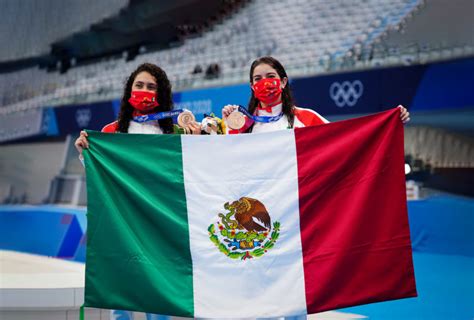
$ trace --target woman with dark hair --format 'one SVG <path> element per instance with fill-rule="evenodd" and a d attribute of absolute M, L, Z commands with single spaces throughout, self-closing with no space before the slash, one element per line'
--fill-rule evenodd
<path fill-rule="evenodd" d="M 226 120 L 229 128 L 228 133 L 233 134 L 237 133 L 264 132 L 317 125 L 328 123 L 326 119 L 313 110 L 296 107 L 293 100 L 287 74 L 281 63 L 273 57 L 267 56 L 256 59 L 252 64 L 250 70 L 250 75 L 251 97 L 248 106 L 248 112 L 250 115 L 257 116 L 256 122 L 248 116 L 244 116 L 245 121 L 235 121 L 240 128 L 236 128 L 228 118 L 233 112 L 238 110 L 238 106 L 234 105 L 227 105 L 222 109 L 223 119 Z M 409 113 L 404 107 L 400 106 L 401 112 L 401 119 L 404 123 L 409 121 Z"/>
<path fill-rule="evenodd" d="M 173 108 L 171 85 L 165 72 L 159 67 L 153 64 L 148 63 L 144 63 L 137 68 L 129 77 L 126 83 L 121 101 L 120 111 L 118 116 L 118 120 L 104 127 L 103 132 L 117 132 L 128 133 L 130 129 L 132 132 L 140 126 L 144 126 L 154 128 L 157 133 L 163 133 L 167 134 L 173 132 L 173 123 L 171 118 L 165 118 L 152 123 L 140 123 L 131 121 L 134 116 L 167 111 L 171 111 Z M 140 108 L 140 106 L 133 106 L 131 101 L 132 92 L 149 92 L 156 95 L 155 102 L 156 106 L 151 105 Z"/>
<path fill-rule="evenodd" d="M 250 70 L 250 75 L 251 97 L 249 102 L 247 111 L 243 110 L 235 105 L 227 105 L 222 109 L 223 119 L 227 122 L 228 134 L 267 132 L 301 127 L 321 125 L 329 122 L 314 110 L 296 107 L 293 100 L 286 71 L 279 61 L 272 57 L 267 56 L 256 59 L 252 64 Z M 405 122 L 409 121 L 409 113 L 404 107 L 400 106 L 401 114 L 401 120 Z M 285 320 L 303 320 L 307 319 L 307 315 L 297 315 L 289 317 L 284 317 Z M 248 114 L 243 116 L 236 111 L 240 110 Z M 266 320 L 275 319 L 283 319 L 281 318 L 266 318 Z"/>
<path fill-rule="evenodd" d="M 173 103 L 172 98 L 171 85 L 165 72 L 159 67 L 153 64 L 148 63 L 144 63 L 137 68 L 129 77 L 125 85 L 119 113 L 117 120 L 105 126 L 101 132 L 112 133 L 118 132 L 125 133 L 162 134 L 169 134 L 173 133 L 174 127 L 172 118 L 168 117 L 156 120 L 142 122 L 135 120 L 144 116 L 173 110 Z M 88 147 L 87 133 L 82 131 L 79 137 L 75 142 L 75 146 L 82 158 L 82 149 Z M 201 134 L 201 126 L 195 122 L 190 122 L 184 130 L 186 133 Z"/>
<path fill-rule="evenodd" d="M 106 125 L 101 132 L 112 133 L 120 132 L 125 133 L 162 134 L 172 134 L 174 130 L 173 120 L 169 117 L 157 120 L 141 122 L 135 120 L 139 117 L 173 110 L 173 105 L 171 89 L 171 85 L 165 72 L 159 67 L 153 64 L 146 63 L 139 66 L 128 78 L 124 88 L 118 120 Z M 79 137 L 75 142 L 75 147 L 79 151 L 81 162 L 83 148 L 88 148 L 87 133 L 83 130 Z M 129 311 L 115 310 L 111 310 L 110 319 L 133 319 L 133 313 Z M 192 121 L 185 130 L 189 133 L 201 134 L 201 126 Z M 147 319 L 158 319 L 163 320 L 168 318 L 167 316 L 147 314 Z"/>

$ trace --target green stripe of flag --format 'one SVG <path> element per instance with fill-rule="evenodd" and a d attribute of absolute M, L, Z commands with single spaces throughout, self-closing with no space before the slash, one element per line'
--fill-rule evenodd
<path fill-rule="evenodd" d="M 85 306 L 143 311 L 192 317 L 194 313 L 192 267 L 182 161 L 181 144 L 180 136 L 174 135 L 105 134 L 96 132 L 89 132 L 90 149 L 84 153 L 86 163 L 88 204 L 88 232 L 85 298 Z M 128 201 L 139 197 L 142 201 Z"/>

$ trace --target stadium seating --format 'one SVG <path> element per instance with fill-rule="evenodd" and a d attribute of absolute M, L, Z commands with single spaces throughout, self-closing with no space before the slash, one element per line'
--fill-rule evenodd
<path fill-rule="evenodd" d="M 19 0 L 17 1 L 3 1 L 0 16 L 2 23 L 0 30 L 0 39 L 9 45 L 3 45 L 0 57 L 0 62 L 27 58 L 49 53 L 50 49 L 50 44 L 80 30 L 87 28 L 92 24 L 115 14 L 129 2 L 125 0 L 109 0 L 97 1 L 93 0 L 73 1 L 68 2 L 66 6 L 62 0 L 45 0 L 39 1 Z M 13 35 L 17 41 L 11 41 Z"/>
<path fill-rule="evenodd" d="M 387 47 L 387 41 L 403 32 L 408 21 L 424 10 L 426 5 L 424 0 L 366 0 L 355 2 L 346 0 L 335 2 L 327 0 L 304 1 L 278 0 L 272 2 L 270 11 L 267 2 L 253 0 L 239 11 L 200 36 L 196 36 L 185 40 L 183 45 L 165 50 L 146 53 L 146 48 L 142 47 L 141 54 L 131 61 L 121 58 L 107 58 L 99 62 L 74 67 L 64 74 L 31 68 L 11 73 L 0 74 L 0 115 L 43 106 L 54 106 L 120 98 L 126 75 L 131 73 L 138 64 L 145 62 L 155 63 L 163 67 L 169 76 L 175 91 L 247 82 L 249 65 L 257 56 L 272 55 L 283 63 L 291 77 L 305 76 L 350 69 L 377 67 L 391 65 L 408 65 L 417 62 L 423 63 L 474 54 L 474 47 L 468 44 L 451 45 L 436 43 L 413 43 L 403 46 L 395 41 L 392 47 Z M 220 77 L 206 78 L 204 70 L 211 64 L 219 64 Z M 122 4 L 121 0 L 109 0 L 118 9 Z M 195 72 L 197 65 L 204 72 Z"/>
<path fill-rule="evenodd" d="M 347 68 L 367 67 L 388 64 L 400 64 L 404 61 L 410 61 L 412 56 L 400 57 L 399 53 L 390 54 L 381 50 L 374 52 L 374 45 L 391 30 L 395 30 L 424 6 L 424 0 L 366 0 L 356 3 L 346 0 L 335 3 L 327 0 L 309 1 L 273 0 L 269 11 L 267 2 L 254 1 L 201 36 L 187 39 L 182 46 L 139 55 L 130 63 L 120 59 L 112 58 L 96 63 L 74 67 L 64 74 L 32 68 L 12 73 L 0 75 L 0 91 L 2 95 L 0 113 L 13 112 L 46 105 L 51 106 L 119 98 L 126 77 L 139 63 L 146 62 L 156 63 L 164 68 L 173 83 L 174 90 L 222 85 L 247 81 L 249 64 L 258 56 L 273 55 L 282 62 L 292 77 L 335 71 Z M 206 79 L 203 73 L 193 73 L 198 64 L 203 70 L 212 63 L 218 64 L 221 71 L 220 78 Z M 471 51 L 459 48 L 440 51 L 449 58 L 456 53 L 461 55 Z M 428 51 L 428 55 L 419 57 L 427 60 L 438 58 Z M 23 83 L 25 78 L 29 80 L 27 84 Z M 115 5 L 121 4 L 116 0 Z"/>

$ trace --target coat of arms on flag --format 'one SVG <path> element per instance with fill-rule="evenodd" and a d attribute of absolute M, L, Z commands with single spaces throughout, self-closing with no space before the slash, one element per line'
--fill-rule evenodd
<path fill-rule="evenodd" d="M 212 224 L 208 228 L 210 239 L 222 253 L 232 259 L 239 259 L 244 260 L 262 256 L 275 245 L 280 233 L 280 224 L 277 220 L 272 224 L 270 215 L 262 202 L 256 199 L 246 197 L 242 197 L 238 200 L 224 204 L 224 209 L 228 210 L 228 213 L 219 213 L 219 220 Z"/>

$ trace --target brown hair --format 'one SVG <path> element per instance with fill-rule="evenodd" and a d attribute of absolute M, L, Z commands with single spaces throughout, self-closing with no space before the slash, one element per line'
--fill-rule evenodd
<path fill-rule="evenodd" d="M 253 81 L 253 74 L 254 70 L 258 65 L 262 64 L 266 64 L 270 66 L 275 69 L 281 79 L 288 78 L 287 74 L 284 68 L 280 62 L 274 58 L 270 56 L 265 56 L 257 59 L 252 63 L 249 76 L 251 85 Z M 294 101 L 291 92 L 289 80 L 286 85 L 282 91 L 282 110 L 284 114 L 288 119 L 289 126 L 293 128 L 294 120 Z M 251 90 L 251 96 L 248 105 L 248 110 L 252 115 L 257 108 L 260 102 L 255 96 L 253 90 Z M 251 132 L 253 128 L 253 124 L 247 131 L 247 132 Z"/>
<path fill-rule="evenodd" d="M 157 90 L 156 88 L 157 100 L 160 105 L 155 108 L 156 112 L 160 112 L 173 110 L 173 102 L 170 82 L 165 72 L 161 68 L 156 65 L 148 63 L 144 63 L 139 66 L 132 73 L 127 80 L 124 88 L 118 119 L 118 132 L 127 133 L 130 121 L 132 120 L 133 108 L 128 101 L 131 95 L 132 87 L 134 81 L 137 75 L 142 72 L 147 72 L 153 76 L 157 82 Z M 173 123 L 171 118 L 166 118 L 158 121 L 160 127 L 164 133 L 173 133 Z"/>

